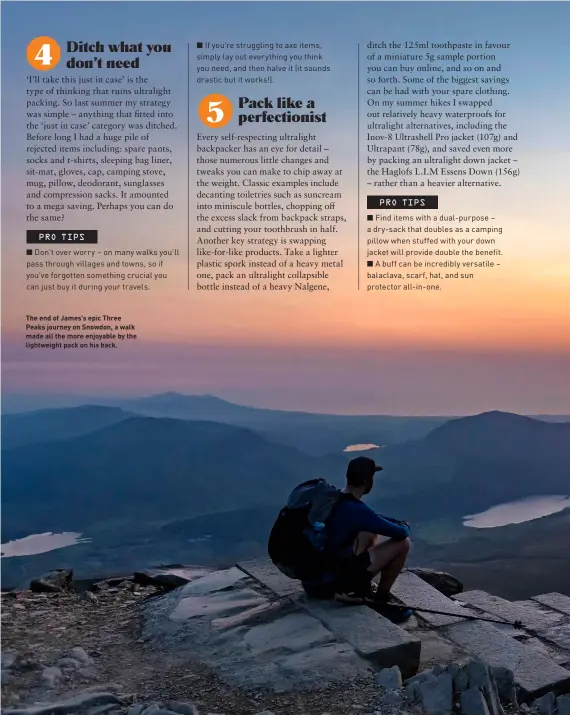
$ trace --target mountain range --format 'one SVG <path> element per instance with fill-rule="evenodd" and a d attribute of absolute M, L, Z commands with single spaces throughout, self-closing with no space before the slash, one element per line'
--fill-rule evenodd
<path fill-rule="evenodd" d="M 50 432 L 67 419 L 72 430 L 77 410 L 82 410 L 83 414 L 79 422 L 82 426 L 88 422 L 90 410 L 94 424 L 104 418 L 104 412 L 96 412 L 96 408 L 108 408 L 107 419 L 111 422 L 121 419 L 119 410 L 131 414 L 154 417 L 217 422 L 251 429 L 271 440 L 298 448 L 309 454 L 320 455 L 343 450 L 346 446 L 356 443 L 368 443 L 374 440 L 380 445 L 424 437 L 431 429 L 446 422 L 449 417 L 410 417 L 343 415 L 333 415 L 264 409 L 238 405 L 213 396 L 189 396 L 176 393 L 165 393 L 159 395 L 130 399 L 103 399 L 91 402 L 89 406 L 39 410 L 25 413 L 5 414 L 2 419 L 9 437 L 12 430 L 22 430 L 20 425 L 30 421 L 32 416 Z M 46 427 L 53 418 L 55 424 L 51 427 Z"/>

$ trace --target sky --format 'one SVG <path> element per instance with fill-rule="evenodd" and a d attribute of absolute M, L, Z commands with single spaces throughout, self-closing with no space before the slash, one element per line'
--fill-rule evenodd
<path fill-rule="evenodd" d="M 262 3 L 119 2 L 3 3 L 2 7 L 2 281 L 3 393 L 144 394 L 168 390 L 214 394 L 244 403 L 274 408 L 354 413 L 431 414 L 468 414 L 494 409 L 531 413 L 570 413 L 570 252 L 566 173 L 570 148 L 566 128 L 570 124 L 569 59 L 566 34 L 570 19 L 569 3 L 546 2 Z M 504 255 L 501 268 L 479 274 L 475 280 L 449 283 L 437 294 L 368 293 L 357 285 L 357 217 L 366 213 L 363 183 L 359 208 L 357 188 L 357 45 L 364 68 L 365 45 L 370 41 L 509 42 L 512 48 L 501 57 L 511 94 L 501 102 L 508 112 L 509 130 L 518 134 L 517 154 L 522 175 L 499 189 L 439 190 L 441 213 L 492 215 L 504 232 L 498 239 Z M 203 294 L 187 288 L 187 103 L 190 107 L 190 160 L 194 166 L 198 102 L 207 92 L 197 82 L 196 42 L 320 42 L 330 73 L 294 75 L 257 90 L 259 96 L 283 94 L 313 99 L 330 118 L 318 135 L 330 148 L 331 159 L 343 172 L 341 208 L 348 221 L 331 246 L 341 251 L 346 265 L 325 294 Z M 141 71 L 152 84 L 169 86 L 178 128 L 169 138 L 175 157 L 169 187 L 173 211 L 127 217 L 108 213 L 66 214 L 66 227 L 98 228 L 106 248 L 179 248 L 181 256 L 169 263 L 169 280 L 143 295 L 74 295 L 72 306 L 62 295 L 30 294 L 24 281 L 25 173 L 27 43 L 39 34 L 54 37 L 65 50 L 66 41 L 169 43 L 173 53 L 142 59 Z M 117 313 L 136 325 L 138 342 L 100 355 L 23 350 L 25 315 L 39 313 Z M 185 75 L 189 42 L 191 55 L 189 89 Z M 195 215 L 195 186 L 192 180 L 190 206 Z M 62 61 L 52 75 L 69 74 Z M 361 110 L 361 136 L 366 132 L 365 112 Z M 240 91 L 223 88 L 232 100 Z M 361 228 L 361 263 L 366 238 Z"/>

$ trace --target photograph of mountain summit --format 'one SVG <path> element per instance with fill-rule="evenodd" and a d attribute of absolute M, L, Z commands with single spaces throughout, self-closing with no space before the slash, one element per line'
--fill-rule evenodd
<path fill-rule="evenodd" d="M 2 416 L 3 517 L 2 521 L 3 585 L 16 586 L 53 568 L 73 568 L 84 577 L 148 567 L 160 563 L 189 563 L 211 567 L 265 555 L 268 535 L 278 510 L 296 484 L 319 476 L 341 488 L 349 460 L 362 454 L 383 466 L 367 503 L 381 513 L 407 520 L 411 526 L 413 548 L 409 562 L 452 572 L 474 588 L 493 586 L 493 592 L 511 598 L 527 598 L 540 578 L 543 589 L 570 592 L 567 545 L 570 534 L 570 416 L 527 416 L 497 411 L 462 417 L 407 417 L 316 414 L 242 406 L 216 397 L 166 393 L 139 398 L 91 400 L 86 404 L 8 412 Z"/>

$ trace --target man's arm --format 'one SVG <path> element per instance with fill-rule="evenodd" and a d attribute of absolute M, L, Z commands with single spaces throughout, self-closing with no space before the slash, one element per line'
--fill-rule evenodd
<path fill-rule="evenodd" d="M 387 537 L 399 541 L 403 540 L 409 537 L 409 529 L 404 525 L 386 518 L 378 514 L 362 502 L 357 503 L 359 527 L 360 530 Z"/>
<path fill-rule="evenodd" d="M 410 529 L 410 523 L 405 520 L 399 520 L 394 518 L 383 516 L 383 518 L 395 524 L 403 525 L 407 527 L 409 531 Z"/>

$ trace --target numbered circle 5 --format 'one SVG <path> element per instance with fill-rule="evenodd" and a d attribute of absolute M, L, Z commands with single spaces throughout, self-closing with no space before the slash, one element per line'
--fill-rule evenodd
<path fill-rule="evenodd" d="M 218 94 L 210 94 L 202 99 L 198 107 L 198 115 L 200 119 L 207 127 L 214 128 L 222 127 L 228 124 L 232 118 L 233 108 L 231 101 L 226 96 Z"/>
<path fill-rule="evenodd" d="M 59 62 L 61 57 L 61 49 L 58 43 L 54 39 L 47 36 L 40 36 L 32 40 L 28 45 L 26 53 L 28 63 L 35 69 L 41 71 L 45 71 L 53 69 Z"/>

